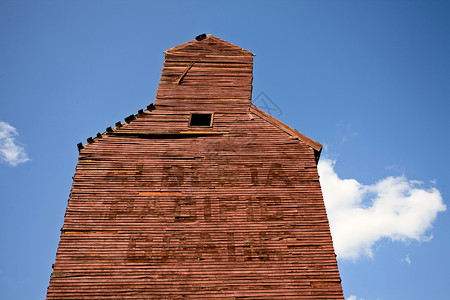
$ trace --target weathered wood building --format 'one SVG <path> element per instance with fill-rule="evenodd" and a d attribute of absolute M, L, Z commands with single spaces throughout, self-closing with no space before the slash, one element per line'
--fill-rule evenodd
<path fill-rule="evenodd" d="M 155 103 L 94 138 L 90 138 L 85 146 L 79 144 L 79 158 L 46 299 L 344 299 L 317 171 L 321 145 L 265 113 L 251 104 L 253 53 L 210 35 L 201 35 L 194 40 L 167 50 Z"/>

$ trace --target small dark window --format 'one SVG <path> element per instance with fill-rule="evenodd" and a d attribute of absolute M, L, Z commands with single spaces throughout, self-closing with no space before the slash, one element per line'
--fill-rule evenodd
<path fill-rule="evenodd" d="M 192 127 L 211 127 L 212 125 L 212 114 L 210 113 L 192 113 L 190 117 L 189 126 Z"/>

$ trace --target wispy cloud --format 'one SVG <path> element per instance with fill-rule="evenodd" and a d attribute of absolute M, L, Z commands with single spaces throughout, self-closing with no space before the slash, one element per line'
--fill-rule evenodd
<path fill-rule="evenodd" d="M 338 123 L 336 127 L 338 131 L 338 136 L 341 136 L 340 144 L 343 144 L 354 138 L 358 136 L 358 132 L 357 132 L 353 129 L 352 124 L 348 123 L 344 123 L 340 122 L 342 123 Z"/>
<path fill-rule="evenodd" d="M 412 262 L 409 256 L 410 255 L 405 255 L 407 256 L 400 261 L 407 263 L 409 265 L 411 265 Z"/>
<path fill-rule="evenodd" d="M 0 121 L 0 161 L 5 162 L 13 166 L 29 161 L 28 157 L 23 146 L 19 145 L 17 141 L 16 142 L 16 137 L 18 134 L 15 128 L 7 123 Z"/>
<path fill-rule="evenodd" d="M 339 259 L 356 259 L 362 256 L 372 257 L 374 244 L 385 237 L 392 240 L 405 242 L 409 240 L 426 241 L 431 237 L 426 235 L 438 213 L 446 210 L 441 194 L 435 187 L 424 187 L 423 183 L 414 180 L 410 180 L 404 176 L 387 177 L 371 185 L 364 185 L 353 179 L 340 179 L 334 168 L 335 162 L 327 159 L 322 159 L 318 165 L 324 199 L 330 223 L 334 246 Z"/>
<path fill-rule="evenodd" d="M 353 295 L 350 296 L 345 299 L 348 300 L 364 300 L 364 298 L 357 298 L 357 296 Z"/>

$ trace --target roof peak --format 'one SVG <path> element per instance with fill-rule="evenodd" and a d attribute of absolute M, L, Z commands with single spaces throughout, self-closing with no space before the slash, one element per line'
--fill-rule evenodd
<path fill-rule="evenodd" d="M 233 44 L 229 42 L 214 36 L 210 34 L 202 34 L 195 37 L 195 39 L 190 41 L 171 48 L 164 51 L 164 53 L 185 52 L 202 51 L 227 53 L 231 55 L 238 55 L 236 54 L 245 55 L 256 55 L 251 52 Z"/>

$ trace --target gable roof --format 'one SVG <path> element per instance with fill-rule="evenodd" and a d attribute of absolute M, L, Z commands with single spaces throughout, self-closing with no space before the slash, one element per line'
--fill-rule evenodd
<path fill-rule="evenodd" d="M 315 151 L 316 157 L 316 162 L 319 159 L 322 148 L 321 144 L 311 139 L 294 129 L 280 121 L 275 118 L 257 107 L 252 103 L 250 107 L 250 112 L 260 117 L 266 121 L 279 128 L 285 132 L 301 141 L 310 147 Z"/>
<path fill-rule="evenodd" d="M 231 56 L 253 56 L 253 53 L 212 35 L 208 34 L 205 38 L 197 40 L 197 39 L 187 42 L 175 47 L 168 49 L 164 53 L 169 54 L 173 54 L 178 57 L 180 53 L 182 56 L 200 53 L 207 56 L 210 55 L 214 56 L 218 54 L 223 58 L 222 55 Z M 322 148 L 321 144 L 311 139 L 265 112 L 254 105 L 249 103 L 249 111 L 253 113 L 269 123 L 285 132 L 294 138 L 297 139 L 313 149 L 316 157 L 316 162 L 319 159 Z M 116 123 L 116 127 L 107 129 L 107 131 L 102 134 L 98 133 L 96 138 L 89 137 L 87 140 L 89 144 L 102 137 L 103 135 L 114 132 L 119 129 L 125 124 L 129 123 L 142 114 L 143 110 L 141 110 L 138 114 L 127 117 L 124 124 L 120 122 Z M 152 103 L 146 108 L 151 111 L 156 108 Z M 83 147 L 82 142 L 77 145 L 80 151 Z M 178 87 L 176 86 L 170 86 L 171 89 Z M 251 94 L 251 83 L 249 93 Z M 210 92 L 207 96 L 211 97 Z M 161 85 L 158 89 L 158 92 L 161 88 Z M 169 98 L 173 97 L 172 93 Z M 196 90 L 196 95 L 199 93 Z"/>
<path fill-rule="evenodd" d="M 212 53 L 216 54 L 218 53 L 230 55 L 249 55 L 253 56 L 255 55 L 251 52 L 226 41 L 209 34 L 208 34 L 205 39 L 199 41 L 195 39 L 164 51 L 165 54 L 170 54 L 180 52 L 198 52 L 200 51 L 204 54 L 208 53 Z"/>

